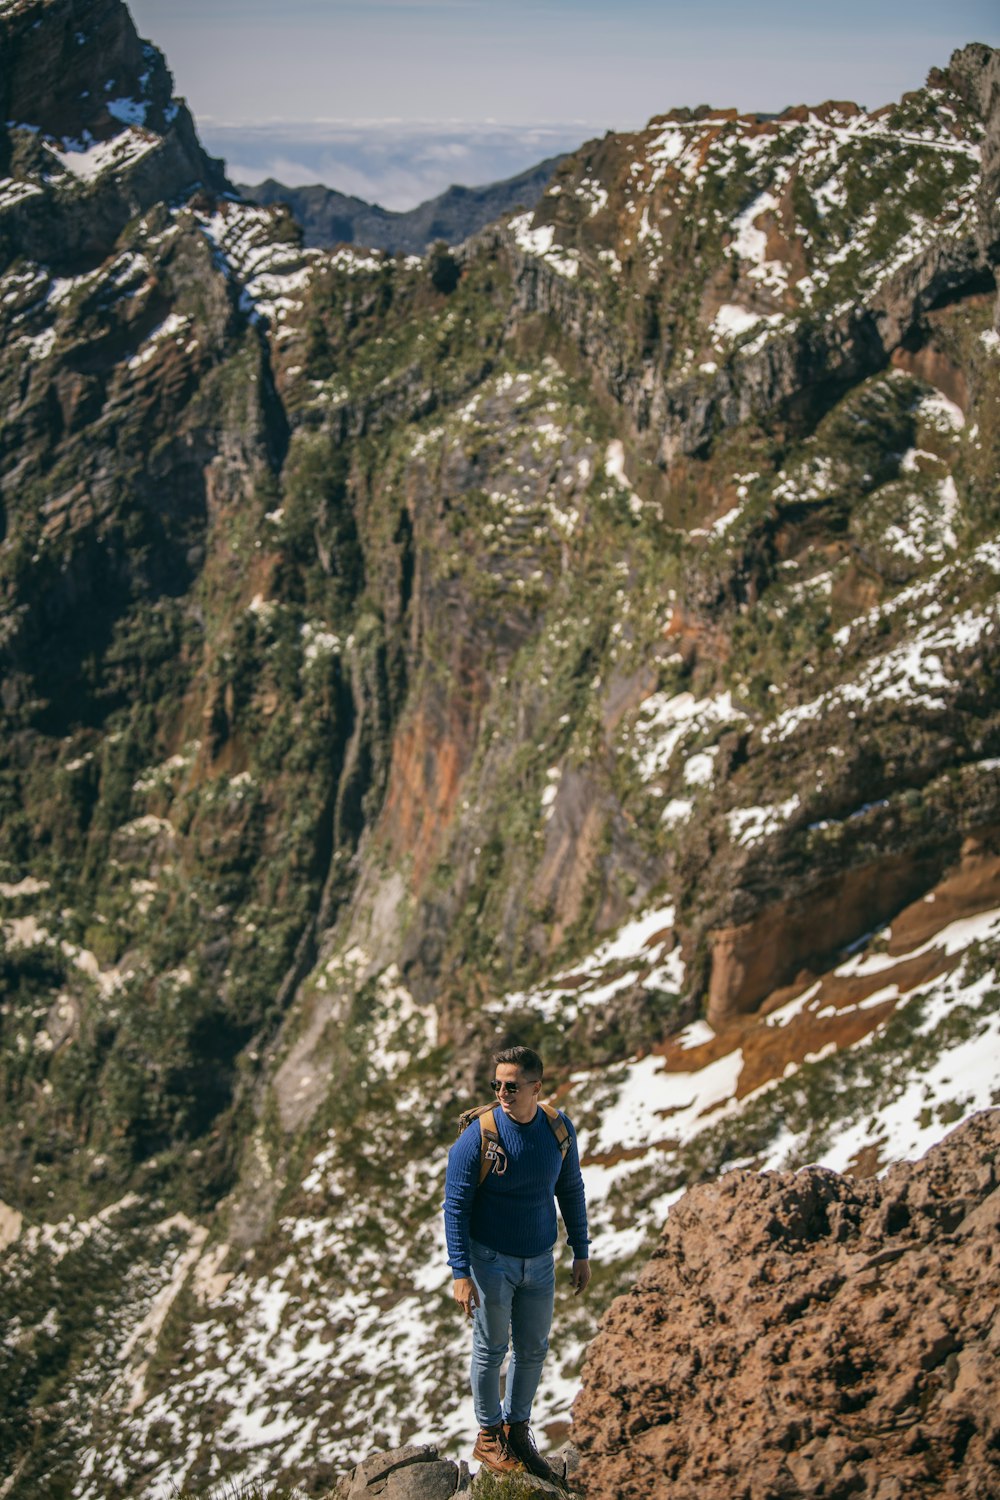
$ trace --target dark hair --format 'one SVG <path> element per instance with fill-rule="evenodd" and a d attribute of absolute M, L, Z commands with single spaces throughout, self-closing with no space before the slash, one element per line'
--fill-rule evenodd
<path fill-rule="evenodd" d="M 529 1047 L 517 1045 L 494 1053 L 493 1060 L 494 1067 L 499 1064 L 516 1065 L 530 1081 L 539 1081 L 543 1078 L 544 1066 L 541 1057 Z"/>

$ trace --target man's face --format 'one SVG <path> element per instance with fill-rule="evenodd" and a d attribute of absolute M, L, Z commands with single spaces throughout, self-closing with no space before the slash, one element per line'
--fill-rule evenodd
<path fill-rule="evenodd" d="M 505 1115 L 519 1123 L 529 1123 L 534 1116 L 541 1087 L 541 1080 L 529 1080 L 517 1065 L 500 1063 L 495 1067 L 495 1078 L 498 1085 L 508 1085 L 501 1087 L 497 1097 Z M 509 1091 L 512 1086 L 515 1092 Z"/>

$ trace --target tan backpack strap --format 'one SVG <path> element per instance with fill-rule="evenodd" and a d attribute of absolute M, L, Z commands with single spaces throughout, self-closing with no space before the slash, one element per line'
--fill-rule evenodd
<path fill-rule="evenodd" d="M 564 1160 L 568 1152 L 570 1142 L 569 1131 L 564 1118 L 556 1107 L 544 1101 L 539 1101 L 539 1105 L 545 1114 L 549 1124 L 560 1150 L 561 1155 Z"/>
<path fill-rule="evenodd" d="M 468 1108 L 459 1117 L 458 1125 L 459 1125 L 458 1133 L 460 1136 L 471 1123 L 485 1113 L 490 1113 L 495 1106 L 491 1104 L 486 1104 Z"/>
<path fill-rule="evenodd" d="M 462 1117 L 463 1127 L 478 1118 L 480 1133 L 480 1157 L 479 1186 L 494 1169 L 501 1176 L 506 1169 L 506 1156 L 499 1135 L 494 1106 L 479 1106 L 464 1113 Z M 564 1160 L 568 1152 L 570 1141 L 569 1130 L 564 1117 L 556 1107 L 543 1101 L 539 1102 Z"/>
<path fill-rule="evenodd" d="M 491 1170 L 495 1153 L 500 1148 L 500 1141 L 495 1114 L 495 1106 L 482 1109 L 478 1116 L 480 1129 L 480 1164 L 479 1185 L 481 1185 Z"/>

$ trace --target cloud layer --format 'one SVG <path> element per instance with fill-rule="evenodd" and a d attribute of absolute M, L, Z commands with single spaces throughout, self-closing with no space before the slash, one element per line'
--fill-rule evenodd
<path fill-rule="evenodd" d="M 396 211 L 409 209 L 454 185 L 474 186 L 511 177 L 544 158 L 576 148 L 583 141 L 601 132 L 596 126 L 582 122 L 519 127 L 467 122 L 404 123 L 396 120 L 295 122 L 275 121 L 254 125 L 232 124 L 202 118 L 198 123 L 201 137 L 208 150 L 225 159 L 231 180 L 254 185 L 271 176 L 291 187 L 319 183 Z"/>

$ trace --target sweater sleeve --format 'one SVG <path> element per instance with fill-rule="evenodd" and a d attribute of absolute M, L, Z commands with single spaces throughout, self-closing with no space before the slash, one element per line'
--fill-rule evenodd
<path fill-rule="evenodd" d="M 480 1131 L 478 1122 L 473 1120 L 449 1151 L 445 1187 L 444 1214 L 448 1259 L 455 1280 L 471 1275 L 469 1248 L 469 1226 L 474 1199 L 479 1183 L 480 1151 Z"/>
<path fill-rule="evenodd" d="M 589 1240 L 585 1192 L 580 1166 L 577 1140 L 574 1126 L 564 1115 L 571 1139 L 556 1183 L 555 1194 L 567 1231 L 568 1240 L 573 1249 L 575 1259 L 587 1259 L 589 1255 Z"/>

